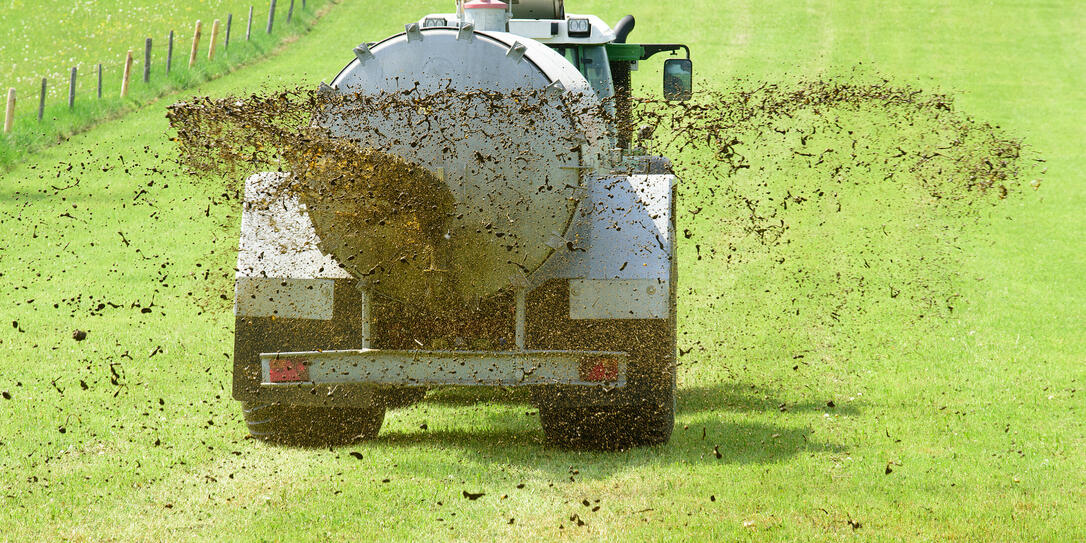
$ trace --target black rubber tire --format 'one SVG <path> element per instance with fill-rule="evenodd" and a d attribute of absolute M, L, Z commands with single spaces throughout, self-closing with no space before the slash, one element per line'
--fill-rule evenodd
<path fill-rule="evenodd" d="M 368 408 L 340 408 L 272 403 L 242 402 L 242 408 L 249 432 L 254 438 L 271 443 L 311 447 L 350 444 L 357 441 L 376 437 L 383 423 L 385 412 L 384 407 Z"/>
<path fill-rule="evenodd" d="M 660 401 L 613 407 L 572 407 L 540 406 L 541 423 L 547 442 L 555 446 L 574 449 L 615 450 L 664 444 L 670 439 L 675 419 L 675 407 L 671 391 L 670 386 Z"/>
<path fill-rule="evenodd" d="M 376 403 L 383 406 L 387 409 L 395 409 L 407 407 L 421 402 L 424 398 L 427 392 L 427 387 L 396 387 L 377 391 L 376 396 Z"/>
<path fill-rule="evenodd" d="M 628 353 L 626 386 L 620 389 L 549 386 L 540 386 L 533 389 L 532 400 L 539 410 L 546 441 L 552 445 L 568 448 L 611 450 L 665 444 L 671 436 L 675 420 L 676 346 L 674 314 L 665 319 L 630 319 L 574 320 L 569 317 L 569 281 L 555 280 L 529 294 L 528 330 L 529 349 L 618 351 Z M 674 306 L 674 292 L 670 292 L 671 299 Z"/>

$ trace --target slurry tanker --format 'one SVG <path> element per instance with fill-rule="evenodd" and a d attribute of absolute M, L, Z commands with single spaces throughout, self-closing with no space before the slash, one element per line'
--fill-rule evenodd
<path fill-rule="evenodd" d="M 395 159 L 399 172 L 422 172 L 441 187 L 404 196 L 437 220 L 385 205 L 383 220 L 357 210 L 383 204 L 349 192 L 351 183 L 325 180 L 326 200 L 283 189 L 292 174 L 266 171 L 247 178 L 236 279 L 233 397 L 241 402 L 249 431 L 256 438 L 279 443 L 342 443 L 377 436 L 387 410 L 421 400 L 429 388 L 448 386 L 524 388 L 538 410 L 547 442 L 563 446 L 618 448 L 667 442 L 674 423 L 676 352 L 675 178 L 666 158 L 647 155 L 632 144 L 631 71 L 655 53 L 669 53 L 662 72 L 664 98 L 685 101 L 691 94 L 691 63 L 686 45 L 628 43 L 635 19 L 628 15 L 611 28 L 598 17 L 566 13 L 562 0 L 458 1 L 455 12 L 426 15 L 399 34 L 354 48 L 351 62 L 320 93 L 356 97 L 371 109 L 329 106 L 314 122 L 330 134 Z M 376 107 L 385 96 L 407 97 L 414 106 L 390 111 Z M 383 187 L 408 191 L 420 185 L 395 174 L 382 180 Z M 484 101 L 502 102 L 509 113 L 496 114 Z M 450 108 L 438 96 L 463 96 Z"/>

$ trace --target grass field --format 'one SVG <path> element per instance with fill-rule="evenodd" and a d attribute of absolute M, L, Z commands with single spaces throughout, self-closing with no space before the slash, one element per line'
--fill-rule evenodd
<path fill-rule="evenodd" d="M 248 9 L 254 3 L 236 0 L 194 0 L 153 4 L 137 0 L 113 0 L 77 3 L 72 2 L 8 0 L 0 13 L 0 34 L 9 37 L 0 44 L 0 85 L 6 101 L 8 88 L 16 89 L 15 123 L 11 134 L 0 134 L 0 171 L 34 150 L 61 140 L 103 118 L 125 112 L 165 94 L 193 86 L 227 72 L 266 53 L 287 37 L 304 30 L 325 0 L 310 1 L 303 10 L 299 1 L 289 25 L 286 21 L 289 1 L 276 8 L 276 22 L 270 35 L 265 32 L 269 5 L 254 5 L 252 38 L 246 40 Z M 130 49 L 134 54 L 128 97 L 119 97 L 125 56 Z M 188 63 L 195 23 L 199 19 L 204 24 L 196 64 L 190 69 Z M 149 82 L 143 83 L 145 38 L 152 38 L 151 70 Z M 214 60 L 207 59 L 213 20 L 221 20 Z M 70 69 L 77 68 L 74 106 L 68 107 Z M 47 78 L 45 106 L 41 123 L 37 119 L 42 78 Z M 167 75 L 168 37 L 171 30 L 175 31 L 173 58 Z M 227 15 L 234 14 L 229 45 L 225 47 Z M 97 97 L 97 65 L 102 64 L 102 98 Z"/>
<path fill-rule="evenodd" d="M 956 96 L 959 109 L 1023 138 L 1048 168 L 1039 191 L 1027 190 L 954 226 L 953 269 L 923 268 L 956 295 L 955 308 L 919 321 L 880 302 L 819 330 L 798 329 L 806 322 L 782 317 L 781 301 L 806 295 L 771 269 L 728 267 L 681 244 L 679 409 L 674 437 L 667 446 L 614 453 L 566 452 L 545 447 L 534 408 L 502 393 L 440 392 L 418 406 L 390 413 L 379 440 L 347 448 L 312 450 L 269 447 L 246 439 L 239 406 L 229 398 L 233 318 L 229 303 L 238 213 L 219 187 L 182 176 L 172 167 L 163 99 L 39 153 L 0 178 L 0 303 L 14 326 L 0 328 L 0 540 L 501 540 L 1076 541 L 1086 540 L 1086 250 L 1086 189 L 1079 178 L 1086 167 L 1086 7 L 1076 2 L 915 2 L 877 6 L 866 1 L 629 3 L 570 0 L 569 11 L 597 13 L 610 22 L 630 12 L 639 18 L 633 41 L 689 43 L 697 76 L 709 83 L 779 81 L 855 69 Z M 270 59 L 205 84 L 193 92 L 218 96 L 328 80 L 351 58 L 350 47 L 403 30 L 401 25 L 447 2 L 423 2 L 374 14 L 373 2 L 342 1 L 307 34 Z M 897 224 L 949 225 L 954 218 L 915 217 L 902 206 L 889 218 L 857 209 L 839 232 L 788 255 L 820 272 L 855 271 L 823 251 L 832 245 L 846 255 L 851 237 L 885 219 Z M 636 80 L 655 93 L 662 61 L 643 62 Z M 700 225 L 729 219 L 710 207 L 697 217 Z M 73 341 L 74 329 L 87 331 L 86 340 Z M 486 494 L 469 502 L 462 491 Z"/>
<path fill-rule="evenodd" d="M 144 38 L 151 37 L 156 47 L 153 63 L 165 73 L 165 46 L 169 31 L 175 31 L 175 67 L 186 65 L 195 21 L 202 20 L 205 25 L 204 46 L 213 20 L 220 18 L 224 35 L 227 15 L 233 13 L 232 42 L 244 41 L 249 6 L 254 6 L 254 35 L 264 33 L 269 2 L 244 0 L 186 0 L 164 3 L 151 3 L 141 0 L 111 0 L 77 3 L 54 0 L 7 0 L 3 8 L 4 17 L 0 21 L 0 34 L 9 37 L 0 44 L 0 84 L 4 89 L 15 87 L 20 97 L 37 99 L 41 77 L 47 77 L 52 84 L 48 91 L 48 100 L 67 100 L 69 68 L 75 66 L 84 77 L 78 89 L 81 96 L 92 91 L 94 83 L 90 76 L 97 63 L 104 63 L 112 92 L 119 84 L 119 75 L 126 51 L 133 50 L 136 55 L 136 73 L 142 74 Z M 286 9 L 284 5 L 278 22 L 285 25 Z"/>

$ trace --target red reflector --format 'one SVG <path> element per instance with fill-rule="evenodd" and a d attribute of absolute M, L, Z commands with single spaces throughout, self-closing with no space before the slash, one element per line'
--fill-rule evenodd
<path fill-rule="evenodd" d="M 585 381 L 598 382 L 616 381 L 618 377 L 619 364 L 617 359 L 600 357 L 582 359 L 579 367 L 581 379 Z"/>
<path fill-rule="evenodd" d="M 273 359 L 269 361 L 269 375 L 270 381 L 274 383 L 287 382 L 298 382 L 309 381 L 308 368 L 304 359 Z"/>

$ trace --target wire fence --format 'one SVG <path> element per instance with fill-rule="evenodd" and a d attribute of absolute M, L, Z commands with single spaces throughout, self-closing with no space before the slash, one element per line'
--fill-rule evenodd
<path fill-rule="evenodd" d="M 201 63 L 212 63 L 221 51 L 230 51 L 234 18 L 232 13 L 226 13 L 225 21 L 214 19 L 205 38 L 202 20 L 195 21 L 187 67 L 189 71 L 201 69 Z M 91 74 L 82 76 L 96 78 L 95 92 L 89 99 L 98 100 L 109 99 L 112 92 L 122 99 L 129 99 L 135 51 L 129 49 L 120 63 L 120 79 L 113 91 L 104 77 L 114 65 L 98 62 Z M 144 39 L 142 81 L 144 86 L 154 86 L 157 77 L 170 77 L 172 72 L 176 72 L 173 60 L 176 32 L 172 29 L 159 45 L 165 49 L 165 59 L 162 68 L 155 70 L 153 53 L 156 40 L 149 36 Z M 47 124 L 46 112 L 50 85 L 68 85 L 66 109 L 75 110 L 78 100 L 86 100 L 85 96 L 77 96 L 79 73 L 78 67 L 72 67 L 67 81 L 49 81 L 47 77 L 42 77 L 37 103 L 36 115 L 20 117 L 19 122 L 35 122 L 41 125 Z M 7 135 L 17 129 L 16 118 L 20 113 L 16 87 L 7 89 L 2 134 Z M 271 36 L 275 30 L 277 0 L 269 0 L 265 33 Z M 253 32 L 254 6 L 250 5 L 243 41 L 249 42 L 254 40 Z M 295 0 L 290 0 L 286 15 L 285 24 L 289 26 L 294 23 Z M 308 11 L 307 0 L 300 0 L 300 10 Z"/>

